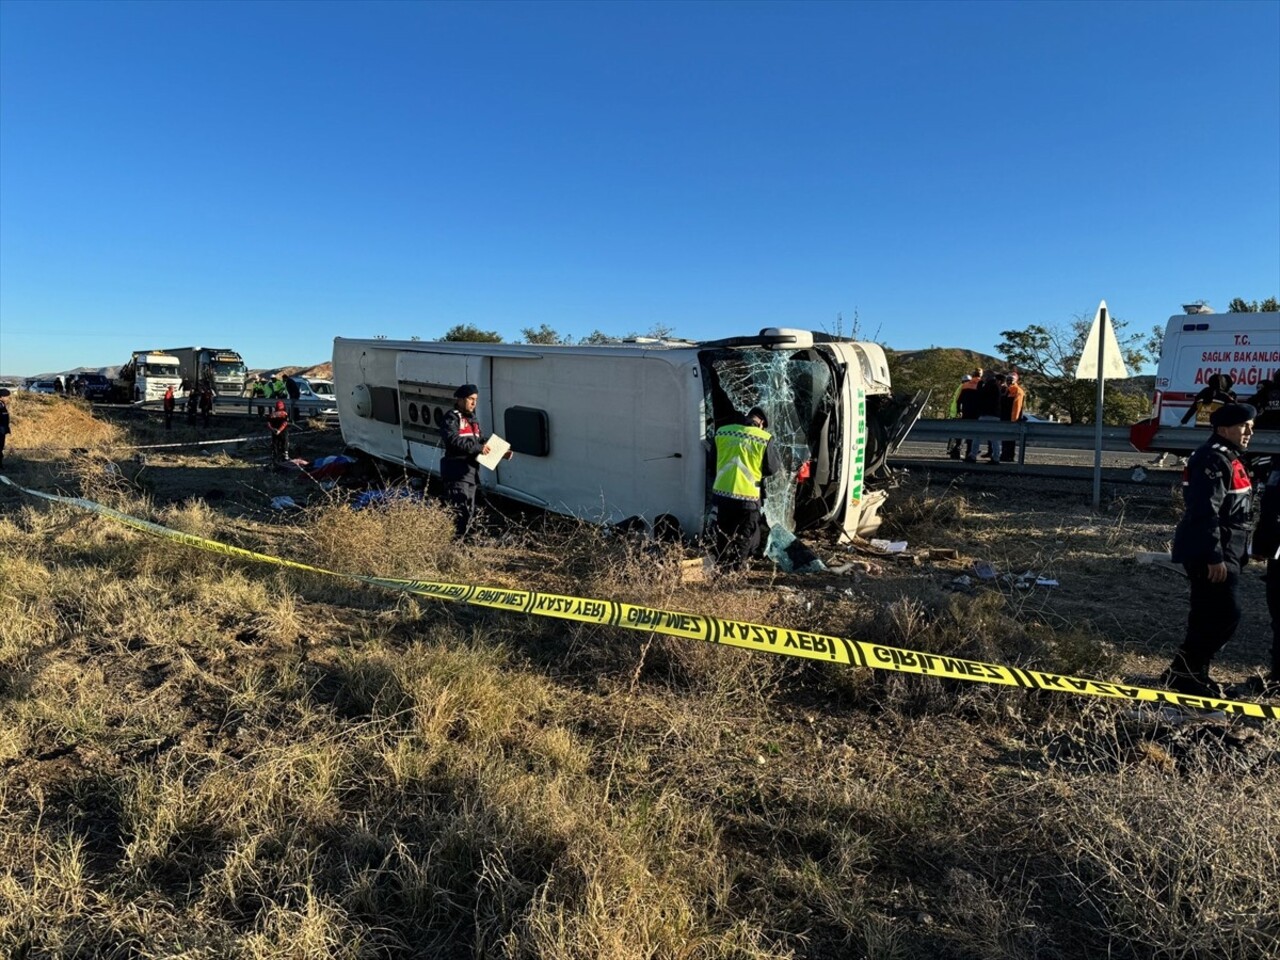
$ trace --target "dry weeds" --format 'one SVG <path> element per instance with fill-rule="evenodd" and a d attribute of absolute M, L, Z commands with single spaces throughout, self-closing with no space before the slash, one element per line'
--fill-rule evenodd
<path fill-rule="evenodd" d="M 1280 947 L 1275 877 L 1280 866 L 1280 732 L 1275 725 L 1198 721 L 1174 725 L 1122 705 L 771 658 L 702 644 L 438 604 L 197 552 L 74 510 L 0 491 L 0 955 L 18 957 L 328 957 L 683 958 L 1273 957 Z M 78 405 L 38 400 L 15 411 L 16 435 L 103 439 L 76 467 L 36 444 L 17 448 L 15 480 L 48 480 L 185 531 L 343 571 L 501 583 L 592 594 L 1103 677 L 1139 676 L 1167 650 L 1181 615 L 1180 584 L 1122 559 L 1168 538 L 1168 505 L 1127 502 L 1098 518 L 1063 498 L 910 480 L 895 498 L 890 530 L 915 545 L 958 550 L 957 561 L 885 561 L 881 575 L 793 577 L 762 573 L 703 584 L 681 582 L 678 550 L 559 521 L 537 521 L 459 548 L 438 505 L 407 499 L 353 513 L 338 493 L 265 471 L 253 453 L 152 457 L 132 476 L 116 447 L 143 427 L 106 432 Z M 953 582 L 977 559 L 1060 578 L 1058 589 Z M 286 490 L 309 503 L 301 513 L 281 515 L 264 504 Z"/>

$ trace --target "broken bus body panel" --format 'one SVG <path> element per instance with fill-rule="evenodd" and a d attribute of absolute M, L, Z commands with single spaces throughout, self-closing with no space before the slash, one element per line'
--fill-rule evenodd
<path fill-rule="evenodd" d="M 839 341 L 804 331 L 767 330 L 756 336 L 709 342 L 643 341 L 577 346 L 334 339 L 333 370 L 342 434 L 349 448 L 415 472 L 439 474 L 442 424 L 459 383 L 476 383 L 480 390 L 477 415 L 485 429 L 509 440 L 517 456 L 481 473 L 481 484 L 490 492 L 552 511 L 606 524 L 639 517 L 649 524 L 676 522 L 685 535 L 698 536 L 708 517 L 714 430 L 757 403 L 764 407 L 786 470 L 767 481 L 764 508 L 769 522 L 795 530 L 833 522 L 849 533 L 874 530 L 883 499 L 884 461 L 900 421 L 912 422 L 920 407 L 893 399 L 883 350 L 876 344 Z"/>

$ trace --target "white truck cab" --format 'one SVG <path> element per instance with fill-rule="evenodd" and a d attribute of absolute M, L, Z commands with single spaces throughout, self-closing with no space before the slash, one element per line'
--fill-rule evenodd
<path fill-rule="evenodd" d="M 170 385 L 177 394 L 182 383 L 179 360 L 175 356 L 158 351 L 139 351 L 132 355 L 130 362 L 122 372 L 122 376 L 126 377 L 132 374 L 132 398 L 135 402 L 161 400 Z"/>

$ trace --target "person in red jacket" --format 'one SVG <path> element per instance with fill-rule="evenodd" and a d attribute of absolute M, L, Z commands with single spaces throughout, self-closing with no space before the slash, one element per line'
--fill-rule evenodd
<path fill-rule="evenodd" d="M 173 386 L 169 385 L 166 389 L 163 399 L 163 405 L 165 425 L 166 430 L 171 429 L 172 419 L 176 404 L 175 396 Z"/>
<path fill-rule="evenodd" d="M 274 410 L 267 416 L 267 426 L 272 442 L 272 462 L 282 462 L 288 458 L 288 445 L 287 432 L 289 425 L 289 420 L 285 402 L 277 399 Z"/>

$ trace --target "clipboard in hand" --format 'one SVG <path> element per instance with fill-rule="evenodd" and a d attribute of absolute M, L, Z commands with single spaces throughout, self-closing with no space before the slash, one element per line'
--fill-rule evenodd
<path fill-rule="evenodd" d="M 477 462 L 488 470 L 495 470 L 499 462 L 511 448 L 511 443 L 495 434 L 488 438 L 486 442 L 489 452 L 478 457 Z"/>

